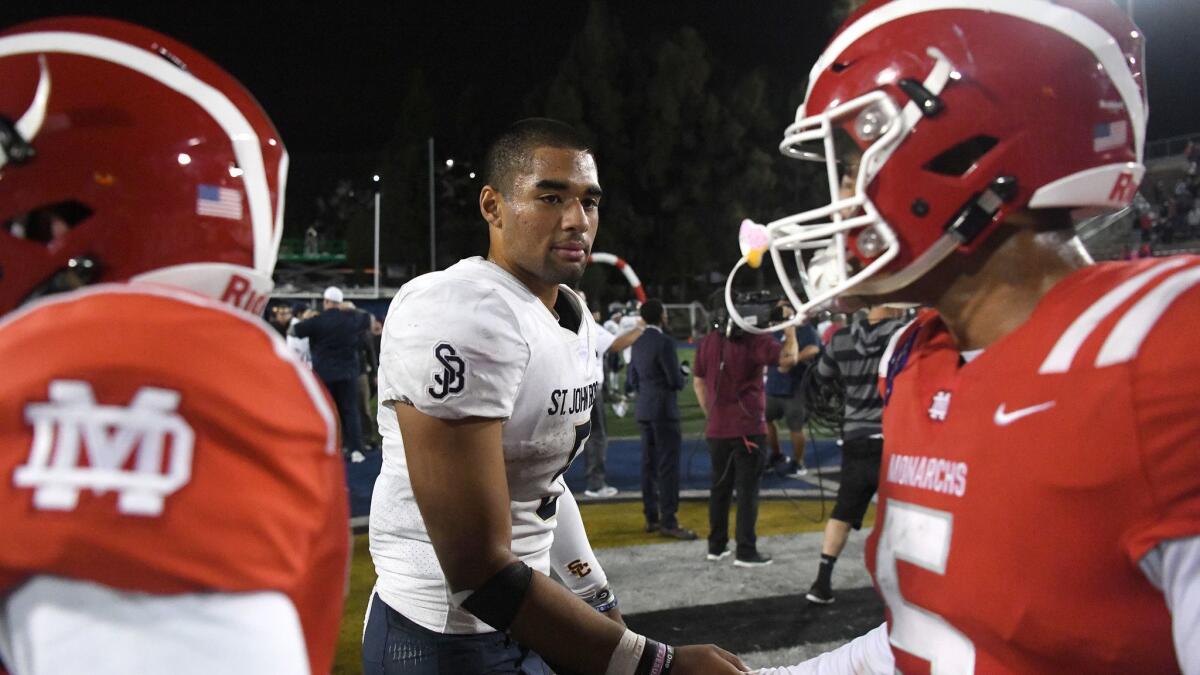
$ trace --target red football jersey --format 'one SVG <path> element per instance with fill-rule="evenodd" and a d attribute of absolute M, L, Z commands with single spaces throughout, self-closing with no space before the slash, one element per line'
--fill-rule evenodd
<path fill-rule="evenodd" d="M 1138 568 L 1138 561 L 1160 541 L 1200 534 L 1200 353 L 1200 258 L 1182 257 L 1089 266 L 1054 286 L 1026 322 L 964 365 L 949 333 L 935 312 L 924 313 L 892 343 L 889 399 L 884 412 L 884 450 L 877 525 L 867 541 L 867 563 L 887 607 L 889 635 L 900 671 L 947 673 L 1166 673 L 1178 671 L 1165 599 Z"/>
<path fill-rule="evenodd" d="M 271 329 L 254 317 L 184 291 L 145 285 L 108 285 L 41 302 L 11 314 L 0 326 L 0 523 L 0 597 L 33 575 L 45 574 L 89 581 L 123 590 L 154 593 L 278 591 L 292 600 L 303 626 L 313 673 L 329 673 L 341 616 L 348 542 L 346 488 L 333 411 L 320 385 Z"/>

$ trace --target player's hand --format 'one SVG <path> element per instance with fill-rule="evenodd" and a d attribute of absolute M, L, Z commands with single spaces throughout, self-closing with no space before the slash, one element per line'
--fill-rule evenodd
<path fill-rule="evenodd" d="M 676 647 L 674 663 L 671 669 L 672 675 L 710 674 L 719 675 L 738 675 L 749 672 L 749 668 L 735 655 L 715 645 L 689 645 Z"/>

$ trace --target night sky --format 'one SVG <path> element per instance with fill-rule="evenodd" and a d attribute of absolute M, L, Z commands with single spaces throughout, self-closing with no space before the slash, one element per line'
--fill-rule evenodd
<path fill-rule="evenodd" d="M 438 103 L 439 131 L 451 127 L 456 92 L 469 85 L 483 91 L 500 128 L 520 114 L 520 102 L 531 86 L 553 74 L 585 19 L 586 0 L 524 0 L 506 3 L 404 2 L 275 3 L 259 2 L 176 2 L 136 3 L 47 0 L 28 2 L 5 1 L 0 8 L 0 27 L 23 20 L 68 13 L 106 15 L 141 23 L 186 41 L 226 67 L 257 96 L 276 123 L 294 158 L 312 154 L 360 153 L 378 148 L 396 126 L 395 109 L 413 69 L 421 68 Z M 607 3 L 612 17 L 623 25 L 630 39 L 650 39 L 684 25 L 696 26 L 716 56 L 733 68 L 767 65 L 774 71 L 803 78 L 829 34 L 824 0 L 736 2 L 616 1 Z M 1149 140 L 1200 131 L 1200 79 L 1195 76 L 1200 58 L 1200 3 L 1196 0 L 1121 0 L 1134 3 L 1136 19 L 1147 35 L 1151 110 Z M 792 113 L 781 101 L 779 126 L 781 131 Z"/>

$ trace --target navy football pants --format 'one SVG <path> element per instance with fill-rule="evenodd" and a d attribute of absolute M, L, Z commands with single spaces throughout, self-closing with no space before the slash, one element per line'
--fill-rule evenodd
<path fill-rule="evenodd" d="M 377 594 L 373 593 L 368 610 L 362 648 L 362 667 L 364 675 L 437 675 L 441 674 L 472 675 L 478 674 L 553 675 L 539 655 L 515 642 L 502 632 L 460 635 L 436 633 L 413 622 L 387 605 Z"/>

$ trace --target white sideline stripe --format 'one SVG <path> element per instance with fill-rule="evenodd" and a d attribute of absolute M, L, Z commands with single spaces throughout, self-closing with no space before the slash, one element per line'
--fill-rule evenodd
<path fill-rule="evenodd" d="M 1200 267 L 1193 267 L 1172 275 L 1138 301 L 1119 321 L 1104 343 L 1096 360 L 1096 367 L 1104 367 L 1129 361 L 1137 355 L 1141 345 L 1164 313 L 1180 295 L 1200 283 Z"/>
<path fill-rule="evenodd" d="M 906 16 L 941 10 L 967 10 L 991 12 L 1013 16 L 1054 30 L 1068 37 L 1090 51 L 1105 68 L 1121 96 L 1131 120 L 1138 163 L 1142 163 L 1142 150 L 1146 124 L 1146 110 L 1135 81 L 1123 54 L 1108 31 L 1084 15 L 1072 9 L 1039 0 L 899 0 L 878 8 L 862 16 L 834 39 L 822 54 L 812 68 L 805 97 L 807 101 L 819 76 L 843 51 L 860 38 L 883 25 Z"/>
<path fill-rule="evenodd" d="M 251 215 L 255 268 L 269 275 L 273 267 L 273 254 L 269 247 L 275 236 L 272 232 L 274 221 L 265 165 L 258 136 L 241 111 L 219 90 L 153 53 L 109 38 L 66 31 L 45 31 L 0 38 L 0 57 L 21 54 L 65 53 L 90 57 L 118 64 L 139 72 L 192 100 L 213 118 L 225 132 L 233 148 L 240 168 Z"/>
<path fill-rule="evenodd" d="M 1185 264 L 1187 259 L 1174 259 L 1155 266 L 1122 283 L 1099 299 L 1074 321 L 1057 342 L 1039 369 L 1039 374 L 1063 373 L 1067 371 L 1079 349 L 1100 322 L 1144 286 L 1161 274 Z"/>
<path fill-rule="evenodd" d="M 56 305 L 74 302 L 98 294 L 148 295 L 173 299 L 196 306 L 217 309 L 258 329 L 270 339 L 277 357 L 291 365 L 314 406 L 326 425 L 327 435 L 325 452 L 331 454 L 338 450 L 336 420 L 311 370 L 303 364 L 277 333 L 258 317 L 207 297 L 183 290 L 177 291 L 168 286 L 146 283 L 134 285 L 113 283 L 96 285 L 29 303 L 0 319 L 0 330 L 33 312 Z"/>

